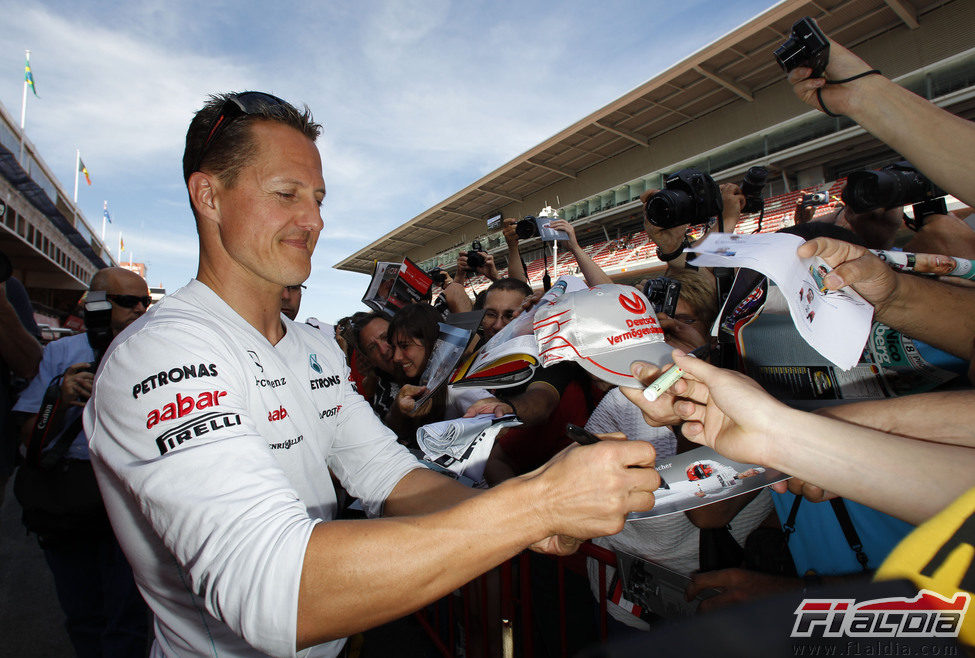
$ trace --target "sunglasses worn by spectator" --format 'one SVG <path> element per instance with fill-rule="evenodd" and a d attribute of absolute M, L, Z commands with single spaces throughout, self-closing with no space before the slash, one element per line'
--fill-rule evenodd
<path fill-rule="evenodd" d="M 146 308 L 148 308 L 152 301 L 150 296 L 123 295 L 121 294 L 107 294 L 106 296 L 109 300 L 118 305 L 125 308 L 133 308 L 140 303 Z"/>
<path fill-rule="evenodd" d="M 298 284 L 294 285 L 290 285 L 286 286 L 287 289 L 294 292 L 307 289 L 307 288 L 308 287 L 303 284 Z"/>
<path fill-rule="evenodd" d="M 249 91 L 229 96 L 221 109 L 220 115 L 211 128 L 203 145 L 195 161 L 191 171 L 198 171 L 209 148 L 232 121 L 240 117 L 265 111 L 269 107 L 288 105 L 285 101 L 275 96 L 262 92 Z"/>

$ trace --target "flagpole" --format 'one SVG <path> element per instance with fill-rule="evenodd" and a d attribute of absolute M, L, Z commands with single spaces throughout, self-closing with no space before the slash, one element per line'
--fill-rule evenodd
<path fill-rule="evenodd" d="M 121 264 L 122 237 L 120 231 L 119 233 L 118 244 L 117 257 L 116 261 L 117 263 Z"/>
<path fill-rule="evenodd" d="M 102 224 L 101 239 L 102 243 L 104 243 L 106 227 L 106 222 L 108 214 L 107 207 L 107 200 L 105 200 L 103 206 L 103 213 Z"/>
<path fill-rule="evenodd" d="M 74 203 L 77 204 L 78 198 L 79 175 L 80 169 L 80 149 L 76 149 L 76 165 L 75 169 L 74 192 Z"/>
<path fill-rule="evenodd" d="M 24 137 L 26 113 L 27 93 L 28 83 L 26 74 L 23 85 L 22 105 L 22 109 L 20 126 L 21 130 L 20 149 L 19 163 L 23 166 L 24 158 Z M 29 61 L 29 55 L 30 51 L 26 49 L 25 54 L 26 61 Z"/>

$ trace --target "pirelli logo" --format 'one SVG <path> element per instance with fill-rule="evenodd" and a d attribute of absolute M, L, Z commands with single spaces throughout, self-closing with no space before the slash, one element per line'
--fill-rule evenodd
<path fill-rule="evenodd" d="M 187 441 L 213 432 L 217 432 L 223 429 L 241 425 L 240 415 L 235 413 L 222 412 L 211 412 L 187 421 L 157 437 L 156 442 L 160 455 L 164 455 Z"/>

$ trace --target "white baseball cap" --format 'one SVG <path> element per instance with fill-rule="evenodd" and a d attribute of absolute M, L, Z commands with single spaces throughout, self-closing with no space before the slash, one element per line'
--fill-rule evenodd
<path fill-rule="evenodd" d="M 545 367 L 564 360 L 575 361 L 595 377 L 616 385 L 642 388 L 642 384 L 630 374 L 632 363 L 640 361 L 661 365 L 671 362 L 672 349 L 664 341 L 664 334 L 647 298 L 635 287 L 613 284 L 600 284 L 589 289 L 566 293 L 536 311 L 533 327 L 542 363 Z"/>

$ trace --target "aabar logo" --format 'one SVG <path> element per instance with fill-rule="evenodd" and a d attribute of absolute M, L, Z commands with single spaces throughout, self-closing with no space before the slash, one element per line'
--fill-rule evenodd
<path fill-rule="evenodd" d="M 251 350 L 247 350 L 248 355 L 251 357 L 252 361 L 257 368 L 263 373 L 264 371 L 263 367 L 259 360 L 258 356 L 256 352 Z"/>
<path fill-rule="evenodd" d="M 313 353 L 309 355 L 309 361 L 310 367 L 317 373 L 321 375 L 323 371 L 317 360 L 317 354 Z"/>
<path fill-rule="evenodd" d="M 288 417 L 288 413 L 286 409 L 282 406 L 277 410 L 272 410 L 268 412 L 268 421 L 271 422 L 282 420 Z"/>
<path fill-rule="evenodd" d="M 219 405 L 219 399 L 227 394 L 227 391 L 213 391 L 201 392 L 197 397 L 184 395 L 177 393 L 175 402 L 168 403 L 161 408 L 152 410 L 147 416 L 147 429 L 151 429 L 155 425 L 161 422 L 180 418 L 196 410 L 200 410 Z"/>
<path fill-rule="evenodd" d="M 624 309 L 635 314 L 644 314 L 647 309 L 646 303 L 639 297 L 639 292 L 635 291 L 632 295 L 632 299 L 622 294 L 619 297 L 619 302 Z"/>

